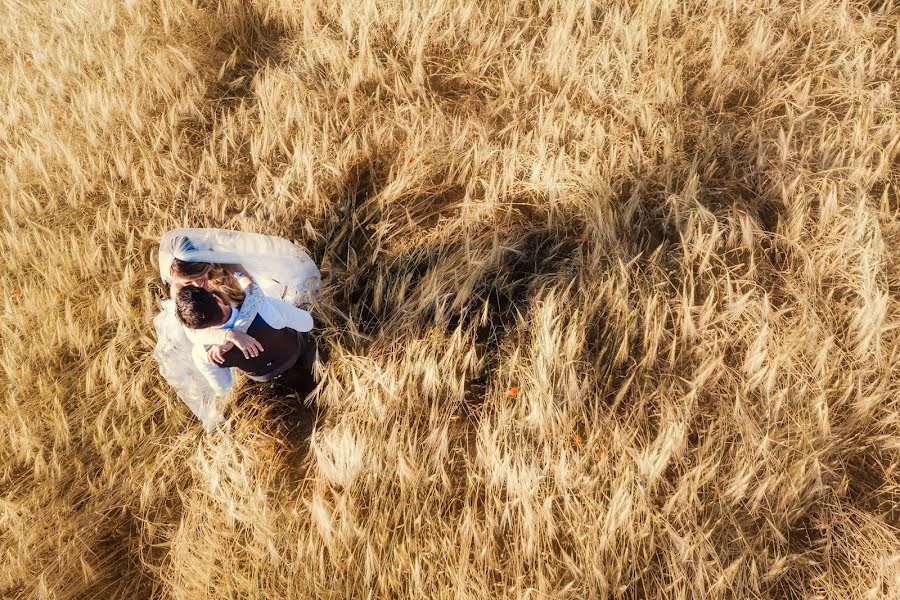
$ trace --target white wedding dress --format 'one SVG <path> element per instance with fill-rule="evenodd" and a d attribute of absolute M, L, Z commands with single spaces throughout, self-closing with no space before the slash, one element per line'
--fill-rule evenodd
<path fill-rule="evenodd" d="M 300 248 L 284 238 L 259 234 L 217 229 L 183 228 L 168 231 L 162 236 L 159 254 L 159 273 L 167 285 L 172 283 L 170 268 L 174 259 L 190 262 L 207 262 L 223 264 L 241 264 L 266 296 L 278 298 L 298 306 L 309 305 L 317 299 L 321 281 L 319 271 L 309 256 Z M 161 310 L 153 321 L 158 336 L 154 356 L 159 363 L 160 373 L 203 424 L 208 432 L 224 419 L 213 389 L 194 363 L 191 356 L 192 346 L 176 316 L 174 300 L 162 300 Z"/>

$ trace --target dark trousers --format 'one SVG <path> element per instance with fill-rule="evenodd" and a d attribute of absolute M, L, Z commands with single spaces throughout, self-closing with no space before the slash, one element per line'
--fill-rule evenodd
<path fill-rule="evenodd" d="M 296 392 L 305 397 L 315 388 L 316 384 L 312 374 L 312 367 L 315 360 L 317 347 L 314 339 L 307 333 L 301 333 L 302 350 L 296 363 L 271 380 L 272 382 Z"/>

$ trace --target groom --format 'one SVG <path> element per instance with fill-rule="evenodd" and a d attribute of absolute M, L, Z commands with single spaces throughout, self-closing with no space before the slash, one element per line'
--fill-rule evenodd
<path fill-rule="evenodd" d="M 180 321 L 185 325 L 188 338 L 194 343 L 193 358 L 195 363 L 207 379 L 218 396 L 224 395 L 232 383 L 230 367 L 235 367 L 247 373 L 248 377 L 257 381 L 271 381 L 279 378 L 302 358 L 308 358 L 310 347 L 304 335 L 313 328 L 313 320 L 309 313 L 280 300 L 262 296 L 256 315 L 246 334 L 256 339 L 262 351 L 246 354 L 237 347 L 233 347 L 222 353 L 211 352 L 195 338 L 194 331 L 207 328 L 231 329 L 235 323 L 238 311 L 227 303 L 218 293 L 196 286 L 185 286 L 175 295 L 176 313 Z M 214 363 L 221 357 L 220 366 Z"/>

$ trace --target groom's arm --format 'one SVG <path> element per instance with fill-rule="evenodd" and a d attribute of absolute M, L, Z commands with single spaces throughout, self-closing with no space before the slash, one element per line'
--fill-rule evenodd
<path fill-rule="evenodd" d="M 288 328 L 301 332 L 307 332 L 311 330 L 314 325 L 312 317 L 310 313 L 281 300 L 265 297 L 259 308 L 259 313 L 269 326 L 275 329 Z"/>

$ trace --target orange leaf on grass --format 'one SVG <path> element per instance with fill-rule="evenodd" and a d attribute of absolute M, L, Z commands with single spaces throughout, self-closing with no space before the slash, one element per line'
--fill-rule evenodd
<path fill-rule="evenodd" d="M 20 298 L 24 296 L 23 290 L 19 289 L 14 289 L 12 295 L 16 298 Z"/>
<path fill-rule="evenodd" d="M 598 460 L 602 459 L 605 455 L 605 453 L 601 450 L 596 450 L 594 454 L 595 454 L 595 456 Z"/>
<path fill-rule="evenodd" d="M 519 392 L 519 388 L 517 387 L 511 387 L 509 390 L 509 396 L 513 397 L 517 397 Z"/>
<path fill-rule="evenodd" d="M 586 231 L 583 231 L 580 236 L 580 240 L 583 242 L 587 242 L 588 240 L 588 235 Z"/>
<path fill-rule="evenodd" d="M 29 59 L 24 61 L 24 66 L 29 68 L 32 67 L 33 63 L 32 60 Z"/>
<path fill-rule="evenodd" d="M 582 437 L 578 434 L 573 434 L 571 440 L 572 438 L 572 443 L 575 445 L 581 445 L 583 441 Z"/>

